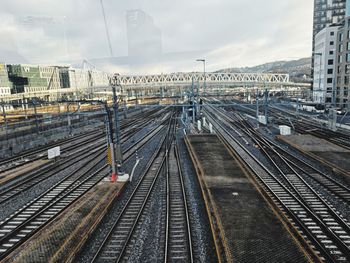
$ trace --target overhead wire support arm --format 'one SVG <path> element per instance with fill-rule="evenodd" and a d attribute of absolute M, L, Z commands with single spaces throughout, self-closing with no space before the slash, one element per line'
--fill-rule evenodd
<path fill-rule="evenodd" d="M 110 36 L 109 32 L 108 27 L 106 16 L 103 3 L 103 0 L 100 0 L 101 7 L 104 20 L 106 35 L 109 48 L 110 54 L 111 57 L 115 56 L 113 55 L 113 51 L 111 43 Z"/>

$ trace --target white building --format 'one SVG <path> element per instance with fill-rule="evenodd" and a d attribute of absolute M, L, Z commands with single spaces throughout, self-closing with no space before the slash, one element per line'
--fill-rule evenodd
<path fill-rule="evenodd" d="M 336 56 L 337 33 L 339 26 L 331 26 L 325 28 L 318 33 L 315 37 L 314 69 L 313 74 L 314 78 L 313 89 L 313 101 L 319 103 L 331 103 L 332 97 L 332 91 L 334 88 L 335 82 L 334 84 L 336 72 L 335 73 Z"/>
<path fill-rule="evenodd" d="M 6 99 L 4 100 L 5 97 L 11 95 L 11 84 L 8 77 L 8 73 L 7 68 L 5 64 L 0 64 L 0 101 L 6 101 Z M 4 105 L 4 108 L 0 107 L 0 112 L 2 112 L 3 108 L 5 111 L 13 109 L 12 108 L 12 106 L 6 105 Z"/>
<path fill-rule="evenodd" d="M 47 90 L 53 90 L 60 89 L 60 82 L 59 67 L 55 66 L 39 66 L 40 77 L 46 79 L 47 83 Z"/>
<path fill-rule="evenodd" d="M 109 85 L 109 76 L 107 73 L 100 71 L 94 70 L 74 69 L 70 68 L 72 69 L 69 69 L 69 80 L 70 86 L 71 88 L 75 88 L 78 90 L 84 90 L 84 89 L 92 87 L 107 86 Z"/>
<path fill-rule="evenodd" d="M 7 69 L 5 64 L 0 64 L 0 98 L 6 96 L 10 95 L 11 93 L 11 86 L 9 81 Z"/>
<path fill-rule="evenodd" d="M 81 69 L 76 69 L 70 68 L 68 72 L 69 76 L 69 80 L 70 88 L 74 88 L 78 90 L 82 90 L 91 86 L 91 83 L 88 71 Z"/>
<path fill-rule="evenodd" d="M 93 86 L 95 87 L 108 86 L 109 84 L 109 75 L 105 72 L 94 70 L 90 71 Z"/>

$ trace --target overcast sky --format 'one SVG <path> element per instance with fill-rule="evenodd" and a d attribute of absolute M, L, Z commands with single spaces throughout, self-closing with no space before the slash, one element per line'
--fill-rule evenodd
<path fill-rule="evenodd" d="M 313 0 L 130 0 L 126 1 L 116 0 L 103 0 L 110 32 L 114 57 L 128 56 L 128 46 L 126 28 L 126 11 L 133 9 L 141 9 L 154 18 L 154 24 L 162 31 L 162 53 L 197 51 L 204 51 L 203 58 L 207 59 L 207 69 L 211 71 L 227 67 L 250 66 L 277 60 L 290 60 L 311 56 L 312 19 Z M 101 8 L 99 0 L 2 0 L 0 11 L 0 32 L 1 36 L 0 47 L 0 62 L 15 62 L 20 58 L 30 63 L 43 63 L 50 64 L 106 57 L 110 57 Z M 145 60 L 145 66 L 136 70 L 142 73 L 148 73 L 182 71 L 200 71 L 201 65 L 193 61 L 184 60 L 153 63 L 149 64 Z M 125 73 L 133 73 L 131 67 L 120 65 L 108 69 Z M 31 20 L 28 16 L 36 18 Z"/>

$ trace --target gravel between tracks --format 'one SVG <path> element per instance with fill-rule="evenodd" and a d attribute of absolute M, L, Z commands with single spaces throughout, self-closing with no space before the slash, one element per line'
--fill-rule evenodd
<path fill-rule="evenodd" d="M 183 139 L 183 133 L 179 132 L 177 136 L 178 140 L 178 148 L 181 160 L 181 165 L 183 170 L 184 182 L 189 210 L 192 239 L 193 243 L 194 259 L 195 262 L 217 262 L 215 247 L 212 235 L 209 221 L 204 202 L 202 196 L 199 183 L 197 178 L 196 173 L 189 154 Z"/>
<path fill-rule="evenodd" d="M 134 235 L 137 236 L 137 240 L 131 240 L 130 244 L 133 244 L 132 251 L 127 261 L 130 262 L 160 262 L 163 260 L 164 256 L 165 224 L 166 200 L 166 183 L 164 170 L 157 180 L 146 207 L 140 222 Z"/>
<path fill-rule="evenodd" d="M 27 203 L 31 201 L 36 198 L 43 193 L 48 189 L 61 180 L 75 169 L 83 164 L 87 160 L 81 160 L 76 164 L 67 168 L 64 170 L 57 173 L 53 176 L 49 177 L 38 184 L 33 186 L 30 188 L 24 191 L 15 197 L 15 200 L 11 199 L 4 203 L 0 204 L 0 211 L 3 211 L 0 214 L 0 220 L 3 220 L 10 215 L 15 212 Z M 95 167 L 96 171 L 99 168 Z"/>
<path fill-rule="evenodd" d="M 264 127 L 258 129 L 262 134 L 275 143 L 280 146 L 288 152 L 299 158 L 324 173 L 336 180 L 349 187 L 349 181 L 341 177 L 336 174 L 329 168 L 317 161 L 307 157 L 298 151 L 278 140 L 272 135 L 268 133 L 268 130 Z M 345 203 L 341 200 L 334 197 L 330 192 L 325 190 L 325 188 L 316 181 L 312 179 L 306 175 L 301 176 L 312 186 L 314 190 L 322 196 L 328 202 L 334 206 L 335 210 L 339 212 L 342 216 L 348 220 L 350 220 L 350 212 L 349 205 Z M 259 160 L 263 162 L 266 167 L 275 174 L 278 175 L 279 173 L 276 168 L 272 166 L 265 156 L 261 153 L 259 149 L 252 147 L 252 140 L 245 136 L 244 138 L 250 142 L 250 145 L 246 146 Z M 232 130 L 231 134 L 244 145 L 245 145 L 243 140 L 237 133 Z M 229 112 L 229 116 L 233 113 Z M 240 132 L 242 135 L 243 133 L 241 130 Z M 251 123 L 249 119 L 248 122 Z"/>

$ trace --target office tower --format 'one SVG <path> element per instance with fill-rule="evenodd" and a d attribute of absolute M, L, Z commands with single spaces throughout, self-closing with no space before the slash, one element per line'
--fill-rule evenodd
<path fill-rule="evenodd" d="M 148 58 L 152 58 L 160 56 L 162 52 L 161 37 L 161 30 L 154 25 L 153 18 L 141 10 L 129 10 L 126 15 L 127 23 L 128 54 L 129 57 Z"/>
<path fill-rule="evenodd" d="M 336 64 L 336 88 L 333 94 L 333 104 L 341 108 L 346 109 L 350 109 L 349 100 L 350 102 L 350 92 L 349 94 L 350 86 L 350 16 L 347 16 L 343 22 L 341 27 L 338 29 L 336 50 L 337 52 L 336 57 L 337 55 Z"/>
<path fill-rule="evenodd" d="M 312 58 L 312 66 L 314 69 L 314 64 L 315 38 L 316 34 L 329 25 L 338 23 L 345 18 L 346 6 L 346 1 L 350 0 L 314 0 L 314 10 L 313 27 Z"/>

